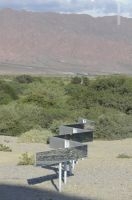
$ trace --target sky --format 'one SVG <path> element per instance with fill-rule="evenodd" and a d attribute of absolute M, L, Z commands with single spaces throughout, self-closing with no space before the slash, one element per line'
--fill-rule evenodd
<path fill-rule="evenodd" d="M 121 12 L 121 14 L 128 17 L 132 17 L 132 0 L 0 0 L 0 8 L 11 8 L 21 10 L 21 9 L 33 11 L 55 12 L 62 13 L 66 13 L 89 14 L 95 16 L 109 15 L 116 14 L 117 12 L 117 2 L 120 2 Z"/>

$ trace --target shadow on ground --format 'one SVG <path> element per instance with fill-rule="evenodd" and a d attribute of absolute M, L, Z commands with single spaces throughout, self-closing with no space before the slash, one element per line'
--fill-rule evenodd
<path fill-rule="evenodd" d="M 0 200 L 94 200 L 89 198 L 84 198 L 72 196 L 64 195 L 66 194 L 51 191 L 45 190 L 41 190 L 36 188 L 32 188 L 24 186 L 8 185 L 0 185 Z"/>
<path fill-rule="evenodd" d="M 52 174 L 48 175 L 35 178 L 29 179 L 27 181 L 28 184 L 31 185 L 35 185 L 39 183 L 42 183 L 47 181 L 51 181 L 51 183 L 54 187 L 56 190 L 57 191 L 59 191 L 59 189 L 57 185 L 56 185 L 54 181 L 56 178 L 57 180 L 59 175 L 58 172 L 58 168 L 51 166 L 44 166 L 46 167 L 42 167 L 47 169 L 50 170 L 51 170 L 55 172 L 55 174 Z M 67 172 L 67 177 L 72 176 L 75 174 Z M 64 183 L 64 170 L 62 170 L 62 178 L 63 176 L 62 180 Z"/>

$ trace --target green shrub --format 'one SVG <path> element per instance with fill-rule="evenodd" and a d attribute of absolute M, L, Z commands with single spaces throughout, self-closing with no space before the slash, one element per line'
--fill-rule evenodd
<path fill-rule="evenodd" d="M 0 104 L 7 104 L 13 100 L 15 100 L 19 97 L 17 97 L 17 92 L 15 87 L 14 89 L 14 85 L 13 87 L 12 82 L 9 83 L 5 81 L 0 80 Z"/>
<path fill-rule="evenodd" d="M 62 125 L 66 124 L 70 124 L 70 122 L 66 121 L 65 122 L 61 120 L 55 120 L 57 119 L 53 120 L 52 125 L 51 123 L 50 128 L 51 132 L 55 134 L 56 135 L 60 134 L 59 133 L 59 127 Z M 72 122 L 73 122 L 73 121 L 72 120 Z"/>
<path fill-rule="evenodd" d="M 27 103 L 33 103 L 37 105 L 45 108 L 49 107 L 53 106 L 52 107 L 56 106 L 59 96 L 58 92 L 52 88 L 50 90 L 50 86 L 46 86 L 49 88 L 47 89 L 43 83 L 37 82 L 35 82 L 31 84 L 25 92 L 24 96 L 21 98 L 22 102 Z"/>
<path fill-rule="evenodd" d="M 94 89 L 98 90 L 96 91 L 105 90 L 111 90 L 112 92 L 116 92 L 120 90 L 120 88 L 122 88 L 126 83 L 127 78 L 124 76 L 107 76 L 105 77 L 99 77 L 94 81 L 93 85 Z M 125 93 L 125 90 L 124 91 Z"/>
<path fill-rule="evenodd" d="M 89 86 L 90 82 L 90 80 L 86 77 L 82 77 L 82 84 L 86 86 Z"/>
<path fill-rule="evenodd" d="M 24 133 L 18 138 L 18 142 L 25 143 L 47 143 L 48 139 L 48 138 L 52 136 L 52 134 L 49 130 L 43 129 L 39 128 L 41 129 L 33 129 L 29 131 Z"/>
<path fill-rule="evenodd" d="M 35 164 L 35 160 L 34 155 L 30 155 L 26 152 L 27 153 L 23 153 L 19 158 L 18 166 L 19 165 L 34 165 Z"/>
<path fill-rule="evenodd" d="M 23 75 L 18 78 L 10 77 L 0 77 L 0 134 L 7 135 L 16 136 L 29 131 L 38 127 L 49 129 L 56 134 L 58 133 L 58 129 L 61 123 L 66 124 L 74 121 L 81 117 L 96 121 L 96 125 L 95 138 L 108 139 L 119 139 L 128 137 L 132 137 L 132 126 L 131 128 L 132 120 L 132 77 L 120 76 L 107 76 L 89 79 L 86 77 L 76 77 L 72 78 L 66 77 L 31 77 Z"/>
<path fill-rule="evenodd" d="M 28 83 L 26 84 L 31 83 L 35 80 L 34 79 L 32 76 L 24 74 L 24 75 L 17 76 L 15 79 L 17 82 L 22 83 Z"/>
<path fill-rule="evenodd" d="M 125 114 L 114 114 L 110 113 L 112 114 L 102 114 L 98 119 L 96 122 L 96 129 L 94 135 L 95 138 L 100 139 L 105 139 L 109 140 L 120 139 L 131 137 L 132 137 L 132 117 Z"/>
<path fill-rule="evenodd" d="M 76 76 L 72 78 L 71 81 L 72 84 L 81 84 L 81 78 L 77 76 Z"/>
<path fill-rule="evenodd" d="M 0 151 L 9 152 L 13 151 L 12 150 L 11 148 L 6 145 L 2 144 L 0 144 Z"/>
<path fill-rule="evenodd" d="M 119 158 L 128 158 L 128 159 L 132 158 L 132 156 L 127 155 L 123 153 L 124 154 L 120 154 L 116 157 Z"/>
<path fill-rule="evenodd" d="M 16 136 L 33 128 L 38 125 L 41 126 L 43 123 L 43 109 L 38 107 L 38 106 L 30 104 L 20 104 L 14 103 L 5 106 L 5 105 L 0 107 L 0 134 L 5 135 Z"/>
<path fill-rule="evenodd" d="M 6 93 L 2 92 L 0 92 L 0 104 L 7 104 L 12 101 L 12 99 L 10 95 Z"/>

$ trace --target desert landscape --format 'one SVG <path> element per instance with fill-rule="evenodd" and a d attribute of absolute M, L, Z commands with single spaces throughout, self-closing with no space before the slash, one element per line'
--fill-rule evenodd
<path fill-rule="evenodd" d="M 87 14 L 65 13 L 42 12 L 29 10 L 17 9 L 11 5 L 3 7 L 0 3 L 0 200 L 112 200 L 132 200 L 132 18 L 120 17 L 121 25 L 117 25 L 117 13 L 113 16 L 99 16 L 93 17 Z M 60 125 L 72 123 L 70 121 L 75 121 L 82 116 L 87 119 L 91 119 L 95 124 L 94 141 L 90 143 L 86 143 L 88 146 L 88 157 L 84 159 L 80 159 L 76 164 L 72 175 L 68 177 L 66 185 L 62 180 L 62 192 L 59 192 L 58 179 L 58 169 L 51 167 L 36 167 L 34 159 L 37 152 L 43 152 L 51 150 L 47 142 L 50 136 L 57 136 Z M 26 164 L 22 164 L 21 160 L 23 155 L 29 155 L 33 159 L 28 163 L 25 156 Z M 94 8 L 94 1 L 90 1 L 90 5 Z"/>
<path fill-rule="evenodd" d="M 26 152 L 30 153 L 35 154 L 36 152 L 49 150 L 48 145 L 40 143 L 18 143 L 18 137 L 0 136 L 0 140 L 2 144 L 9 146 L 12 150 L 12 152 L 0 152 L 0 200 L 14 200 L 19 198 L 21 200 L 41 200 L 74 199 L 79 200 L 83 199 L 90 200 L 132 200 L 132 181 L 131 177 L 132 173 L 132 139 L 128 139 L 112 141 L 94 141 L 88 144 L 89 149 L 88 158 L 81 160 L 76 164 L 74 172 L 74 176 L 68 177 L 68 183 L 62 186 L 63 190 L 62 193 L 58 193 L 57 189 L 58 185 L 58 179 L 54 177 L 55 172 L 51 170 L 33 166 L 21 166 L 17 165 L 21 154 Z M 124 156 L 124 158 L 118 158 L 121 154 L 129 156 L 128 158 Z"/>

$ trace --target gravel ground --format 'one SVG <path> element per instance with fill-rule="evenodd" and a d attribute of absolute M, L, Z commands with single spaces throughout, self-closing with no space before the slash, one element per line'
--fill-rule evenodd
<path fill-rule="evenodd" d="M 56 188 L 58 185 L 58 178 L 53 181 L 48 180 L 43 183 L 44 177 L 49 178 L 47 175 L 53 175 L 56 173 L 54 171 L 33 166 L 17 166 L 20 154 L 24 152 L 30 152 L 34 153 L 38 151 L 43 151 L 48 150 L 48 146 L 43 144 L 21 144 L 17 143 L 17 138 L 15 138 L 0 136 L 0 143 L 4 143 L 12 148 L 13 152 L 0 152 L 0 200 L 41 200 L 72 199 L 90 199 L 101 200 L 132 200 L 132 159 L 125 158 L 123 159 L 116 157 L 120 154 L 124 154 L 132 156 L 132 139 L 128 139 L 115 141 L 95 141 L 89 144 L 89 155 L 87 159 L 81 160 L 76 164 L 74 172 L 74 176 L 69 177 L 66 185 L 63 184 L 63 191 L 60 195 L 56 192 Z M 29 180 L 35 180 L 31 183 L 38 183 L 33 185 L 29 185 Z"/>

